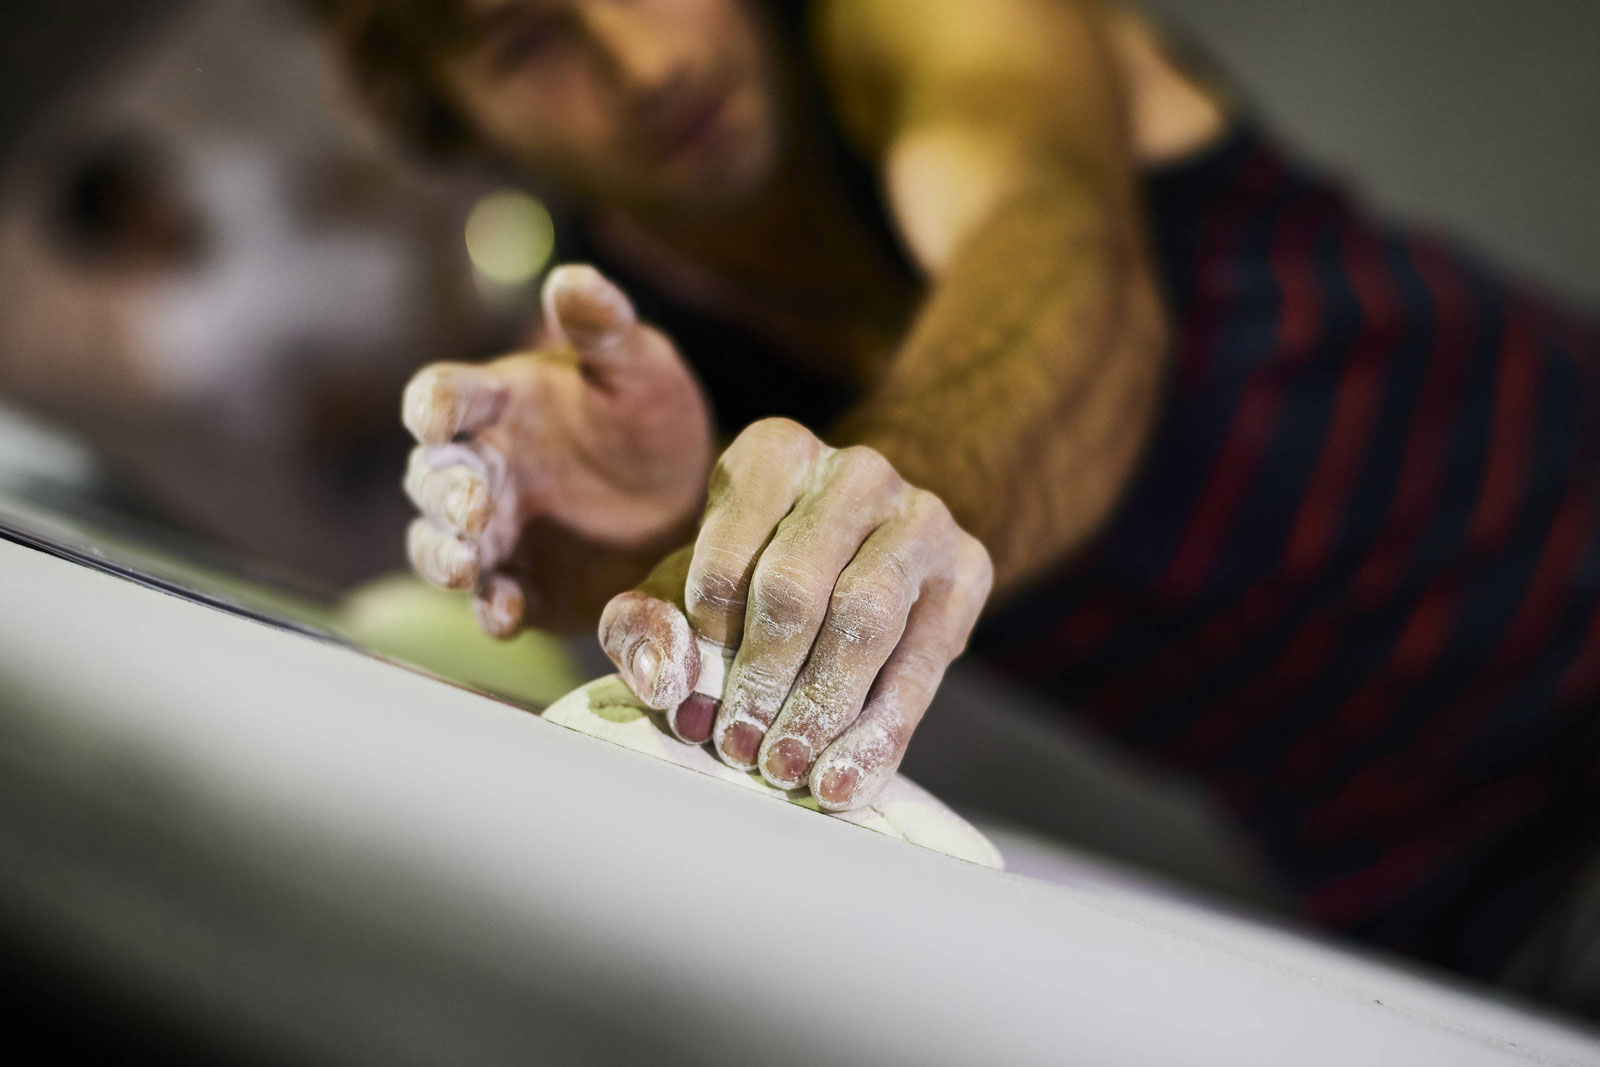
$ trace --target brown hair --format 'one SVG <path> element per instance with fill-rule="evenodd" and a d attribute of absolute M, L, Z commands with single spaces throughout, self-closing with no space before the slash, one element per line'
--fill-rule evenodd
<path fill-rule="evenodd" d="M 359 100 L 388 132 L 407 147 L 429 158 L 443 159 L 461 155 L 477 142 L 470 125 L 456 110 L 436 83 L 431 58 L 460 39 L 462 28 L 461 0 L 298 0 L 327 31 Z"/>
<path fill-rule="evenodd" d="M 467 31 L 463 0 L 295 0 L 328 31 L 358 98 L 389 134 L 414 151 L 436 161 L 456 157 L 481 146 L 477 134 L 437 84 L 433 59 L 463 40 Z M 762 0 L 757 6 L 775 16 L 778 28 L 796 40 L 802 40 L 807 0 Z"/>

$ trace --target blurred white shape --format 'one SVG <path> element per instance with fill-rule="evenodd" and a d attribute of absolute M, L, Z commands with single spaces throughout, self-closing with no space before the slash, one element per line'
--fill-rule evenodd
<path fill-rule="evenodd" d="M 0 403 L 0 485 L 13 486 L 41 482 L 62 486 L 85 486 L 93 480 L 97 467 L 91 452 L 73 439 L 35 419 Z"/>
<path fill-rule="evenodd" d="M 465 236 L 469 258 L 475 270 L 487 280 L 501 286 L 512 287 L 525 285 L 537 277 L 554 252 L 554 224 L 544 205 L 533 197 L 515 190 L 503 190 L 485 196 L 474 207 L 468 217 Z"/>
<path fill-rule="evenodd" d="M 235 431 L 260 437 L 289 424 L 303 403 L 303 378 L 296 373 L 312 339 L 351 355 L 366 349 L 402 351 L 408 346 L 408 302 L 416 298 L 420 283 L 402 240 L 379 229 L 329 225 L 314 231 L 297 219 L 286 192 L 293 185 L 282 164 L 263 146 L 234 142 L 216 144 L 189 160 L 191 194 L 201 205 L 214 230 L 212 253 L 199 269 L 170 278 L 157 288 L 139 316 L 141 347 L 172 395 L 225 409 Z"/>

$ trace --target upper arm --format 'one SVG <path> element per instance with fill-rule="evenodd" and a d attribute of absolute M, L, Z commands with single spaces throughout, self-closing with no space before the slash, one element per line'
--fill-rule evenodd
<path fill-rule="evenodd" d="M 913 254 L 930 273 L 939 274 L 955 248 L 1006 197 L 1038 181 L 1070 183 L 1113 222 L 1133 222 L 1133 174 L 1125 111 L 1100 9 L 1087 0 L 826 0 L 817 31 L 832 85 L 849 133 L 881 161 L 895 218 Z"/>

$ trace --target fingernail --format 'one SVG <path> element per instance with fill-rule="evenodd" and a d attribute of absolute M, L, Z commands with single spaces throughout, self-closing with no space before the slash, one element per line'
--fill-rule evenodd
<path fill-rule="evenodd" d="M 831 768 L 823 774 L 818 789 L 819 799 L 831 805 L 844 805 L 850 801 L 856 789 L 859 778 L 859 769 L 849 765 Z"/>
<path fill-rule="evenodd" d="M 710 738 L 715 720 L 718 704 L 709 697 L 696 692 L 683 702 L 676 711 L 675 722 L 677 732 L 682 739 L 697 744 L 703 743 Z"/>
<path fill-rule="evenodd" d="M 778 784 L 793 783 L 803 776 L 808 767 L 811 755 L 808 747 L 796 738 L 785 738 L 776 743 L 771 749 L 765 765 L 767 776 Z"/>
<path fill-rule="evenodd" d="M 658 669 L 660 665 L 660 656 L 652 644 L 647 641 L 641 644 L 634 654 L 631 664 L 631 670 L 635 691 L 641 697 L 647 699 L 654 689 Z"/>
<path fill-rule="evenodd" d="M 749 765 L 754 763 L 762 738 L 762 733 L 752 723 L 738 722 L 729 727 L 723 741 L 722 750 L 731 760 L 741 765 Z"/>

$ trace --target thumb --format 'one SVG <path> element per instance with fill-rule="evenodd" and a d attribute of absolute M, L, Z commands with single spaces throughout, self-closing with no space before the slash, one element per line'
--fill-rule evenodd
<path fill-rule="evenodd" d="M 643 337 L 633 305 L 622 291 L 594 268 L 586 265 L 564 265 L 551 272 L 544 286 L 543 303 L 546 321 L 554 334 L 569 344 L 586 372 L 608 382 L 641 357 Z"/>
<path fill-rule="evenodd" d="M 601 615 L 598 637 L 603 648 L 631 689 L 647 706 L 663 711 L 675 709 L 689 697 L 700 676 L 700 653 L 683 606 L 684 581 L 693 551 L 692 544 L 666 558 L 638 588 L 619 594 L 610 601 Z"/>

